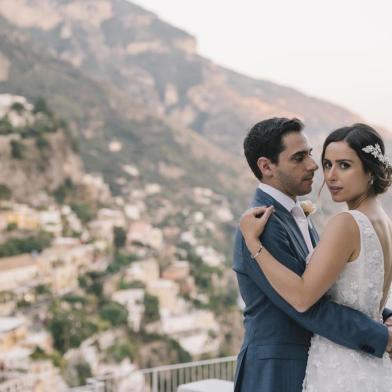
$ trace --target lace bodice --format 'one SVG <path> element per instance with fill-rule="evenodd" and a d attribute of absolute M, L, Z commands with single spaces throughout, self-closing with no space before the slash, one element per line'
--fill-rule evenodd
<path fill-rule="evenodd" d="M 360 242 L 361 246 L 360 253 L 357 259 L 348 263 L 335 283 L 330 289 L 329 294 L 334 302 L 345 305 L 358 310 L 375 319 L 380 319 L 381 315 L 379 310 L 383 294 L 384 274 L 384 261 L 382 248 L 374 227 L 366 215 L 357 210 L 346 211 L 351 214 L 357 223 L 360 231 Z"/>
<path fill-rule="evenodd" d="M 316 334 L 312 339 L 303 388 L 303 392 L 389 392 L 392 384 L 392 364 L 387 353 L 381 358 L 376 358 L 368 354 L 347 348 L 339 345 Z M 347 211 L 352 215 L 359 227 L 361 249 L 357 259 L 347 264 L 337 280 L 331 288 L 328 293 L 333 301 L 351 307 L 364 313 L 376 320 L 381 320 L 380 307 L 383 294 L 384 274 L 384 264 L 383 251 L 375 229 L 367 216 L 357 210 Z"/>

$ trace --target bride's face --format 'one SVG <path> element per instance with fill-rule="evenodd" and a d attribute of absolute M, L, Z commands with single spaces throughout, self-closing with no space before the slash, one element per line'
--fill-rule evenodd
<path fill-rule="evenodd" d="M 365 173 L 362 163 L 354 150 L 353 151 L 345 141 L 331 143 L 326 147 L 323 163 L 323 172 L 326 183 L 330 191 L 332 198 L 335 202 L 354 202 L 368 192 L 370 177 L 370 173 Z"/>

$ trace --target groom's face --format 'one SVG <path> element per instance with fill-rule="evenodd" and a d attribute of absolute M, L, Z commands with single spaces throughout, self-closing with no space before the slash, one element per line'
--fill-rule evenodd
<path fill-rule="evenodd" d="M 275 186 L 289 196 L 294 197 L 311 193 L 314 174 L 318 167 L 312 156 L 312 148 L 306 136 L 301 132 L 293 132 L 284 136 L 282 141 L 285 149 L 280 153 L 278 163 L 273 166 L 273 174 Z"/>

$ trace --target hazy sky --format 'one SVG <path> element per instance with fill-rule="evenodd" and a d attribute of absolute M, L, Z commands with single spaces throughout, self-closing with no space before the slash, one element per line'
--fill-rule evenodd
<path fill-rule="evenodd" d="M 392 0 L 331 0 L 327 1 L 305 0 L 165 0 L 135 0 L 136 3 L 156 13 L 163 19 L 197 36 L 199 53 L 220 64 L 248 75 L 266 79 L 296 88 L 309 95 L 317 96 L 342 105 L 359 114 L 368 121 L 386 126 L 392 131 Z"/>

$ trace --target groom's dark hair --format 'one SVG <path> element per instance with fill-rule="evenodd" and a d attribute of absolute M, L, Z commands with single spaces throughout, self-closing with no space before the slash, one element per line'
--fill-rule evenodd
<path fill-rule="evenodd" d="M 248 163 L 255 176 L 260 180 L 262 179 L 262 174 L 257 164 L 258 159 L 261 157 L 266 157 L 273 163 L 277 164 L 279 160 L 279 155 L 285 148 L 282 140 L 285 135 L 294 132 L 300 132 L 304 126 L 300 120 L 296 118 L 291 119 L 285 118 L 274 118 L 264 120 L 255 124 L 250 130 L 244 140 L 244 153 Z"/>

